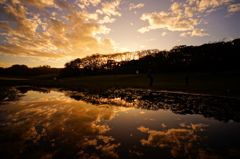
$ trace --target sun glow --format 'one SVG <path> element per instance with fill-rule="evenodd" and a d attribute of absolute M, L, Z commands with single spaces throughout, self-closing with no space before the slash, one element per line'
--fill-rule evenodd
<path fill-rule="evenodd" d="M 96 53 L 105 54 L 115 54 L 119 52 L 129 52 L 145 49 L 149 49 L 170 50 L 172 47 L 180 45 L 196 45 L 203 44 L 210 41 L 216 41 L 225 37 L 228 39 L 235 39 L 239 37 L 239 32 L 236 28 L 240 27 L 239 17 L 240 5 L 236 0 L 220 0 L 216 1 L 206 0 L 195 1 L 191 0 L 187 0 L 180 2 L 175 2 L 171 1 L 165 2 L 154 0 L 150 2 L 146 0 L 139 2 L 129 2 L 121 0 L 73 0 L 69 1 L 53 0 L 39 0 L 35 1 L 19 0 L 0 0 L 0 66 L 7 66 L 21 62 L 21 63 L 32 66 L 41 64 L 42 63 L 56 67 L 63 66 L 68 59 L 82 58 Z M 113 60 L 117 61 L 123 61 L 136 60 L 144 56 L 137 53 L 135 54 L 126 54 Z M 214 18 L 208 16 L 216 11 L 218 11 Z M 224 26 L 224 30 L 220 27 L 216 29 L 215 24 L 219 24 L 219 26 Z M 35 58 L 37 62 L 32 62 L 30 58 Z"/>

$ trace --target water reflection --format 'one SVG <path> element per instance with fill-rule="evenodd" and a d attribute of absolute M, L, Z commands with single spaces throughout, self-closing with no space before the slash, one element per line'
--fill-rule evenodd
<path fill-rule="evenodd" d="M 0 91 L 0 104 L 3 104 L 7 102 L 14 101 L 15 101 L 19 100 L 22 96 L 22 94 L 19 94 L 19 92 L 16 88 L 2 87 Z"/>
<path fill-rule="evenodd" d="M 81 92 L 73 91 L 64 91 L 65 95 L 77 100 L 83 100 L 93 104 L 108 104 L 120 106 L 135 107 L 135 108 L 155 110 L 164 109 L 166 110 L 169 109 L 177 114 L 199 114 L 205 116 L 203 117 L 218 119 L 216 120 L 228 122 L 232 120 L 240 123 L 240 99 L 236 98 L 231 98 L 212 96 L 207 96 L 190 94 L 176 93 L 167 92 L 155 91 L 136 89 L 116 89 L 100 92 L 93 92 L 85 91 Z"/>
<path fill-rule="evenodd" d="M 38 99 L 34 99 L 36 92 L 29 91 L 21 101 L 9 103 L 9 104 L 1 106 L 1 113 L 6 113 L 4 110 L 7 110 L 7 114 L 4 118 L 1 118 L 1 151 L 6 152 L 6 157 L 14 158 L 18 156 L 12 152 L 18 152 L 22 158 L 28 156 L 32 158 L 36 157 L 40 154 L 44 157 L 51 157 L 53 151 L 55 157 L 59 158 L 71 156 L 77 154 L 88 157 L 95 154 L 84 153 L 83 148 L 99 146 L 95 149 L 107 156 L 116 156 L 113 150 L 121 144 L 117 143 L 113 144 L 114 138 L 110 136 L 106 136 L 100 135 L 110 130 L 109 126 L 106 124 L 99 124 L 101 118 L 107 121 L 113 118 L 114 114 L 113 108 L 102 108 L 91 105 L 84 102 L 77 102 L 61 95 L 61 93 L 53 92 L 49 94 L 38 94 Z M 101 143 L 101 145 L 96 145 L 97 141 Z"/>
<path fill-rule="evenodd" d="M 215 119 L 219 119 L 215 113 L 224 108 L 222 106 L 227 104 L 220 104 L 220 108 L 213 104 L 217 102 L 218 98 L 208 97 L 203 101 L 203 97 L 176 94 L 176 98 L 173 98 L 174 94 L 169 94 L 161 92 L 152 92 L 152 95 L 146 96 L 149 92 L 145 92 L 138 90 L 130 90 L 128 91 L 118 90 L 108 93 L 103 92 L 99 94 L 91 93 L 85 91 L 81 92 L 71 91 L 59 91 L 42 88 L 19 87 L 9 89 L 14 90 L 17 101 L 9 101 L 0 105 L 0 148 L 1 158 L 161 158 L 235 158 L 240 157 L 239 151 L 240 149 L 239 143 L 240 123 L 237 122 L 239 112 L 235 107 L 238 103 L 226 99 L 219 99 L 220 102 L 224 101 L 228 103 L 228 108 L 235 112 L 223 118 L 233 121 L 227 123 L 203 117 L 204 112 L 212 112 Z M 210 107 L 206 111 L 207 106 L 201 106 L 206 103 Z M 226 112 L 219 112 L 223 117 Z M 215 102 L 210 102 L 209 99 L 215 99 Z M 194 103 L 193 107 L 186 104 Z M 197 108 L 198 105 L 203 108 Z"/>
<path fill-rule="evenodd" d="M 144 139 L 140 140 L 141 144 L 145 146 L 157 147 L 165 149 L 169 149 L 171 154 L 173 157 L 190 158 L 197 158 L 195 157 L 204 158 L 209 158 L 213 157 L 217 158 L 217 155 L 211 156 L 207 156 L 210 154 L 205 151 L 210 148 L 200 140 L 203 140 L 196 133 L 198 130 L 203 131 L 203 129 L 206 125 L 199 123 L 201 124 L 191 124 L 189 129 L 183 128 L 175 129 L 173 128 L 166 131 L 160 131 L 152 130 L 143 126 L 139 127 L 138 128 L 139 131 L 146 133 L 150 134 L 149 135 L 148 139 Z"/>

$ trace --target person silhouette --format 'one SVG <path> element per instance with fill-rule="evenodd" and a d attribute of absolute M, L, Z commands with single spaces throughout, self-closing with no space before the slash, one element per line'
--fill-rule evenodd
<path fill-rule="evenodd" d="M 188 73 L 185 77 L 186 88 L 187 86 L 188 88 L 189 82 L 189 80 Z"/>
<path fill-rule="evenodd" d="M 153 84 L 153 77 L 151 73 L 151 66 L 148 71 L 147 76 L 149 77 L 150 81 L 149 85 L 152 86 Z"/>

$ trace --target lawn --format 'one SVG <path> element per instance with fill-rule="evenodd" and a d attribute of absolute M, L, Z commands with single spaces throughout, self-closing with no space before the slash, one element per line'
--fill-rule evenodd
<path fill-rule="evenodd" d="M 54 75 L 30 77 L 0 77 L 1 86 L 8 85 L 29 85 L 45 87 L 53 87 L 73 89 L 90 88 L 96 89 L 119 88 L 124 88 L 128 87 L 137 88 L 142 88 L 162 90 L 179 91 L 201 93 L 207 93 L 232 96 L 240 96 L 240 71 L 233 71 L 231 72 L 218 72 L 218 74 L 214 74 L 213 72 L 205 72 L 189 73 L 189 85 L 190 86 L 186 87 L 185 78 L 185 73 L 171 73 L 157 74 L 153 74 L 154 82 L 152 87 L 149 86 L 150 79 L 144 74 L 122 75 L 110 75 L 90 76 L 76 77 L 66 78 L 58 80 L 53 79 Z"/>

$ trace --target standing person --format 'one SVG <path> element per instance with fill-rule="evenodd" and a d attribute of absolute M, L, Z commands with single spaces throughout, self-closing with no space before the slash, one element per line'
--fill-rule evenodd
<path fill-rule="evenodd" d="M 148 85 L 152 86 L 153 84 L 153 77 L 151 73 L 151 68 L 150 66 L 148 72 L 147 76 L 148 76 L 150 80 L 150 84 Z"/>
<path fill-rule="evenodd" d="M 185 77 L 186 87 L 188 87 L 189 82 L 189 78 L 187 73 Z"/>

